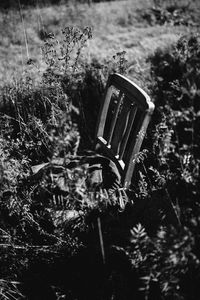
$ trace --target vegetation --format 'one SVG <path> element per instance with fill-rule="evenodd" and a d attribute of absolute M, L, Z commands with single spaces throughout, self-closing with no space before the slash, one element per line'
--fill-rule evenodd
<path fill-rule="evenodd" d="M 89 41 L 92 41 L 92 30 L 89 26 L 81 27 L 67 26 L 58 35 L 41 30 L 43 43 L 42 48 L 43 61 L 40 66 L 34 58 L 28 57 L 27 64 L 22 77 L 5 83 L 1 88 L 0 112 L 0 240 L 0 266 L 0 299 L 49 299 L 94 300 L 163 299 L 198 299 L 200 295 L 199 283 L 200 275 L 200 219 L 199 215 L 200 157 L 200 113 L 199 94 L 200 86 L 199 78 L 200 66 L 200 37 L 194 33 L 181 37 L 178 41 L 149 55 L 144 67 L 151 72 L 144 74 L 144 70 L 135 67 L 131 70 L 124 51 L 119 51 L 110 61 L 97 60 L 95 56 L 88 61 L 86 55 Z M 87 166 L 88 161 L 99 162 L 99 156 L 94 153 L 94 130 L 100 102 L 109 73 L 117 71 L 131 76 L 133 70 L 142 87 L 146 81 L 156 108 L 143 147 L 137 158 L 137 166 L 132 185 L 126 193 L 118 187 L 116 179 L 106 187 L 102 185 L 97 185 L 93 177 L 95 171 Z"/>
<path fill-rule="evenodd" d="M 147 20 L 150 25 L 157 24 L 161 25 L 168 24 L 172 24 L 175 26 L 179 25 L 194 26 L 196 21 L 197 23 L 198 21 L 195 17 L 194 13 L 192 13 L 195 8 L 196 10 L 195 1 L 174 1 L 176 0 L 170 1 L 171 0 L 166 1 L 154 0 L 154 5 L 145 12 L 143 14 L 143 18 Z"/>

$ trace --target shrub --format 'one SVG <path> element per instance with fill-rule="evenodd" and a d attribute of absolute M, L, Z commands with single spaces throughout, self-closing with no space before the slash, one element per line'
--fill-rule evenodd
<path fill-rule="evenodd" d="M 199 116 L 200 107 L 199 104 L 199 90 L 200 86 L 199 77 L 199 72 L 200 41 L 198 35 L 191 35 L 180 38 L 176 44 L 164 50 L 159 50 L 152 56 L 149 59 L 151 63 L 152 81 L 151 87 L 152 95 L 156 104 L 156 110 L 153 116 L 149 129 L 150 135 L 146 141 L 146 146 L 150 150 L 148 157 L 140 162 L 139 184 L 136 188 L 139 200 L 147 198 L 150 204 L 146 206 L 146 213 L 144 207 L 142 211 L 143 216 L 141 220 L 145 226 L 147 232 L 151 223 L 149 220 L 149 210 L 158 203 L 161 210 L 163 209 L 162 204 L 166 196 L 168 204 L 171 200 L 179 216 L 182 224 L 183 229 L 177 234 L 172 231 L 171 237 L 165 238 L 167 244 L 172 237 L 175 244 L 167 247 L 161 253 L 161 259 L 167 261 L 169 257 L 164 259 L 167 249 L 171 249 L 171 254 L 176 256 L 174 248 L 184 252 L 180 255 L 185 257 L 185 251 L 189 251 L 195 259 L 198 266 L 200 240 L 199 231 L 200 226 L 199 211 L 199 188 L 200 180 L 199 171 L 200 157 Z M 182 270 L 176 271 L 176 267 L 171 265 L 168 270 L 167 275 L 174 277 L 173 272 L 175 272 L 176 279 L 168 278 L 168 282 L 174 282 L 176 286 L 171 289 L 167 283 L 165 283 L 161 293 L 166 293 L 165 297 L 170 297 L 170 290 L 177 293 L 178 298 L 189 299 L 193 293 L 188 284 L 186 289 L 182 285 L 193 272 L 199 274 L 199 269 L 197 270 L 194 262 L 186 260 Z M 181 250 L 178 244 L 188 240 L 188 245 Z M 198 285 L 194 282 L 193 289 L 199 293 Z M 166 210 L 163 215 L 160 215 L 160 220 L 165 219 Z M 176 262 L 181 266 L 179 257 Z M 164 267 L 159 264 L 159 271 Z M 154 266 L 160 263 L 154 261 Z M 164 268 L 161 274 L 165 274 Z M 161 285 L 162 279 L 158 280 Z M 158 197 L 154 198 L 157 192 Z M 144 279 L 150 278 L 149 275 Z M 157 240 L 156 245 L 160 243 Z M 189 239 L 189 235 L 193 240 Z"/>
<path fill-rule="evenodd" d="M 194 8 L 191 8 L 191 1 L 178 1 L 174 0 L 162 1 L 158 1 L 154 0 L 154 6 L 146 11 L 147 12 L 142 12 L 143 19 L 147 20 L 147 22 L 151 25 L 159 24 L 160 25 L 169 24 L 177 26 L 178 25 L 184 25 L 188 26 L 191 25 L 195 25 L 194 19 L 193 14 L 194 16 Z"/>
<path fill-rule="evenodd" d="M 142 281 L 140 289 L 144 294 L 144 299 L 149 299 L 153 298 L 160 299 L 191 299 L 186 297 L 190 295 L 184 295 L 184 291 L 181 288 L 182 282 L 181 278 L 188 274 L 190 271 L 199 270 L 199 261 L 192 252 L 192 249 L 194 244 L 194 240 L 189 230 L 185 228 L 180 231 L 172 228 L 166 230 L 166 228 L 159 228 L 157 234 L 154 238 L 150 238 L 146 233 L 144 228 L 139 224 L 131 230 L 131 243 L 128 252 L 134 267 L 139 270 Z"/>
<path fill-rule="evenodd" d="M 198 130 L 200 121 L 199 116 L 200 105 L 199 104 L 199 90 L 200 86 L 199 77 L 199 65 L 200 45 L 198 36 L 190 36 L 181 38 L 174 47 L 165 51 L 157 51 L 153 58 L 151 56 L 152 68 L 152 73 L 154 80 L 153 91 L 157 108 L 157 112 L 154 116 L 155 132 L 154 148 L 159 158 L 160 169 L 167 170 L 169 177 L 168 184 L 171 197 L 178 200 L 180 205 L 187 205 L 186 202 L 190 206 L 197 205 L 197 200 L 199 196 L 198 186 L 199 182 L 199 172 L 198 168 L 200 156 L 199 155 L 200 136 Z M 176 182 L 175 187 L 173 182 Z"/>

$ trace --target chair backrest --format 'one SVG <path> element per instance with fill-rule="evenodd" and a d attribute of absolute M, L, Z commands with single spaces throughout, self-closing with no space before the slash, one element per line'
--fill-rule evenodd
<path fill-rule="evenodd" d="M 104 153 L 115 162 L 120 172 L 122 184 L 125 188 L 129 187 L 134 169 L 138 152 L 139 152 L 152 114 L 154 110 L 154 105 L 150 98 L 143 90 L 130 80 L 123 76 L 115 73 L 110 76 L 107 83 L 105 95 L 100 112 L 99 117 L 96 136 L 97 142 L 103 149 Z"/>

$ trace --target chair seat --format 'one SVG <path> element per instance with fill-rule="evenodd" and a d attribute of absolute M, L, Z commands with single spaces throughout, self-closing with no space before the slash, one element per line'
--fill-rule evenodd
<path fill-rule="evenodd" d="M 120 188 L 120 175 L 114 162 L 110 159 L 101 155 L 93 155 L 89 156 L 79 156 L 75 158 L 62 159 L 64 158 L 55 159 L 48 163 L 43 163 L 32 167 L 32 174 L 31 179 L 35 182 L 41 182 L 45 177 L 47 181 L 53 182 L 53 188 L 49 185 L 47 196 L 42 195 L 44 201 L 44 205 L 50 214 L 55 228 L 62 224 L 66 224 L 80 217 L 82 214 L 82 210 L 71 209 L 70 205 L 65 205 L 65 199 L 67 199 L 72 179 L 66 180 L 66 171 L 69 175 L 77 171 L 79 169 L 85 170 L 84 184 L 87 189 L 94 192 L 98 192 L 101 189 L 105 189 L 111 193 Z"/>
<path fill-rule="evenodd" d="M 56 176 L 57 178 L 56 184 L 61 193 L 65 193 L 68 189 L 67 183 L 64 179 L 64 171 L 68 170 L 73 172 L 76 168 L 82 168 L 86 170 L 86 178 L 87 186 L 92 188 L 96 188 L 100 187 L 104 189 L 118 189 L 121 185 L 121 177 L 116 165 L 112 160 L 108 158 L 101 155 L 93 155 L 89 156 L 76 156 L 76 158 L 68 158 L 67 160 L 63 158 L 55 159 L 48 163 L 43 163 L 38 165 L 32 166 L 32 179 L 37 180 L 41 179 L 45 174 L 51 174 L 52 177 Z"/>

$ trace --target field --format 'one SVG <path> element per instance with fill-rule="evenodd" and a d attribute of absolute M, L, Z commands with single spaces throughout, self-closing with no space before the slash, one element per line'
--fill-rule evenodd
<path fill-rule="evenodd" d="M 200 45 L 199 29 L 200 21 L 200 1 L 153 0 L 93 1 L 89 4 L 84 1 L 55 1 L 45 5 L 39 0 L 23 6 L 20 2 L 8 1 L 12 6 L 8 9 L 0 8 L 0 202 L 0 299 L 57 300 L 61 299 L 74 300 L 152 300 L 157 299 L 176 300 L 197 300 L 200 296 L 200 149 Z M 136 168 L 130 188 L 126 191 L 119 185 L 113 170 L 107 169 L 100 184 L 96 184 L 94 174 L 99 157 L 94 150 L 94 134 L 100 105 L 108 75 L 115 71 L 127 76 L 149 93 L 156 107 L 140 152 L 137 157 Z M 93 162 L 94 166 L 88 168 L 88 162 Z"/>
<path fill-rule="evenodd" d="M 40 33 L 42 29 L 48 32 L 53 32 L 58 39 L 61 34 L 61 29 L 67 26 L 78 26 L 83 27 L 88 26 L 92 27 L 93 37 L 90 41 L 86 53 L 85 58 L 88 62 L 94 57 L 101 61 L 107 59 L 112 59 L 112 56 L 121 51 L 127 51 L 126 56 L 130 69 L 137 69 L 137 65 L 149 55 L 153 53 L 156 48 L 168 46 L 175 41 L 182 35 L 190 31 L 191 27 L 181 25 L 176 27 L 169 23 L 163 26 L 156 24 L 149 26 L 148 22 L 141 16 L 153 6 L 152 1 L 135 1 L 120 1 L 102 2 L 91 5 L 85 4 L 73 5 L 73 4 L 45 7 L 27 8 L 23 11 L 24 19 L 24 24 L 26 31 L 29 55 L 37 64 L 41 64 L 41 47 L 43 43 L 41 39 Z M 23 26 L 18 6 L 8 14 L 1 11 L 1 22 L 0 27 L 2 38 L 0 44 L 1 66 L 0 64 L 1 76 L 1 85 L 5 81 L 9 81 L 11 76 L 21 73 L 28 59 L 24 36 Z M 195 11 L 197 21 L 199 13 Z"/>

